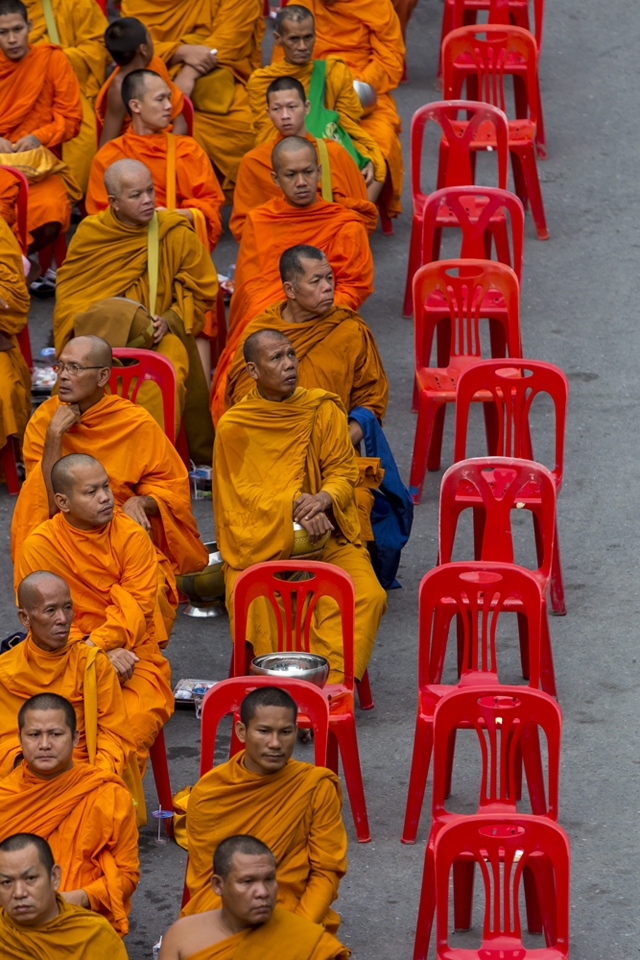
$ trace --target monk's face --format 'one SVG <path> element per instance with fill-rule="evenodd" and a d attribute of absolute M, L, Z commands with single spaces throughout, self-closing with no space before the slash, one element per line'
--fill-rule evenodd
<path fill-rule="evenodd" d="M 84 530 L 90 530 L 104 525 L 112 519 L 114 506 L 114 499 L 106 472 L 102 466 L 96 463 L 95 465 L 77 467 L 72 471 L 73 485 L 68 494 L 55 494 L 55 501 L 58 507 L 72 526 Z"/>
<path fill-rule="evenodd" d="M 123 224 L 134 226 L 143 226 L 149 223 L 155 211 L 155 192 L 152 178 L 149 170 L 138 170 L 121 174 L 117 193 L 108 195 L 109 202 L 114 210 L 117 217 Z"/>
<path fill-rule="evenodd" d="M 284 137 L 295 136 L 304 136 L 306 132 L 305 119 L 310 107 L 309 101 L 302 101 L 295 90 L 280 90 L 269 94 L 267 113 L 275 127 Z"/>
<path fill-rule="evenodd" d="M 67 723 L 63 710 L 50 709 L 48 710 L 27 710 L 24 719 L 24 725 L 19 735 L 23 755 L 32 773 L 44 779 L 53 779 L 73 766 L 73 751 L 80 739 L 77 729 L 73 735 Z"/>
<path fill-rule="evenodd" d="M 251 772 L 267 775 L 275 773 L 283 768 L 293 753 L 297 735 L 297 726 L 291 710 L 286 707 L 266 706 L 262 705 L 257 707 L 254 715 L 246 727 L 239 720 L 236 725 L 237 736 L 245 746 L 245 765 Z"/>
<path fill-rule="evenodd" d="M 315 32 L 313 16 L 300 21 L 286 20 L 282 23 L 281 31 L 274 32 L 275 43 L 283 49 L 285 61 L 291 64 L 302 65 L 309 63 L 312 57 L 315 41 Z"/>
<path fill-rule="evenodd" d="M 283 151 L 279 154 L 277 169 L 273 171 L 272 176 L 274 182 L 283 192 L 287 201 L 292 205 L 298 207 L 307 207 L 316 201 L 318 186 L 321 176 L 321 167 L 318 163 L 315 151 L 311 145 L 309 150 L 303 147 L 294 151 Z"/>
<path fill-rule="evenodd" d="M 300 262 L 304 272 L 302 276 L 297 278 L 293 281 L 284 281 L 283 288 L 287 299 L 295 302 L 300 311 L 309 319 L 324 314 L 333 307 L 335 282 L 331 266 L 326 259 L 319 261 L 300 257 Z"/>
<path fill-rule="evenodd" d="M 26 926 L 36 926 L 54 918 L 58 912 L 56 892 L 60 885 L 61 871 L 59 866 L 55 865 L 50 873 L 40 861 L 38 850 L 34 844 L 29 844 L 19 851 L 0 851 L 0 904 L 15 923 Z"/>
<path fill-rule="evenodd" d="M 85 408 L 89 405 L 88 401 L 94 403 L 101 399 L 110 375 L 110 367 L 99 367 L 91 356 L 91 348 L 81 337 L 70 341 L 61 352 L 58 359 L 57 381 L 58 385 L 58 395 L 61 402 L 71 404 L 78 404 Z"/>
<path fill-rule="evenodd" d="M 170 121 L 172 109 L 170 87 L 159 77 L 146 77 L 144 93 L 141 98 L 129 102 L 130 108 L 132 112 L 134 131 L 142 134 L 146 134 L 166 129 Z"/>
<path fill-rule="evenodd" d="M 298 369 L 298 361 L 293 346 L 287 338 L 266 336 L 261 341 L 257 358 L 254 362 L 248 361 L 247 366 L 247 371 L 250 377 L 256 381 L 260 393 L 265 399 L 278 402 L 290 397 L 297 387 Z"/>
<path fill-rule="evenodd" d="M 222 910 L 231 922 L 232 929 L 236 927 L 243 928 L 264 924 L 270 917 L 276 904 L 277 891 L 276 868 L 274 858 L 267 854 L 259 855 L 236 852 L 233 856 L 229 873 L 223 878 L 215 874 L 212 879 L 213 890 L 222 898 Z"/>
<path fill-rule="evenodd" d="M 68 585 L 58 578 L 41 580 L 33 590 L 29 603 L 18 610 L 19 619 L 24 626 L 32 631 L 32 639 L 37 646 L 47 652 L 53 653 L 64 648 L 67 642 L 73 617 L 73 607 Z"/>
<path fill-rule="evenodd" d="M 22 59 L 29 52 L 28 36 L 33 24 L 30 20 L 25 21 L 19 13 L 11 13 L 0 16 L 0 49 L 9 60 L 17 61 Z"/>

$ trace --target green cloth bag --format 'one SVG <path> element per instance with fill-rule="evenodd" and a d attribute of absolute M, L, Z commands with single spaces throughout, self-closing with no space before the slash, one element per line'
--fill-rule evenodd
<path fill-rule="evenodd" d="M 349 134 L 339 123 L 339 112 L 325 108 L 324 99 L 326 80 L 326 60 L 315 60 L 311 76 L 308 97 L 310 104 L 310 111 L 306 118 L 306 128 L 317 138 L 329 138 L 341 144 L 350 154 L 361 170 L 370 162 L 370 158 L 363 155 L 357 150 Z"/>

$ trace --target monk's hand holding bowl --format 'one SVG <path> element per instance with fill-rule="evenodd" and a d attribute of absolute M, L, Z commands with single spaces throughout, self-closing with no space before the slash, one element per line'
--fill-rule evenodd
<path fill-rule="evenodd" d="M 140 659 L 130 651 L 122 648 L 116 648 L 116 649 L 105 651 L 107 655 L 118 675 L 118 678 L 121 684 L 130 679 L 133 675 L 135 665 Z"/>
<path fill-rule="evenodd" d="M 154 337 L 153 341 L 155 345 L 160 342 L 165 334 L 169 332 L 169 327 L 166 321 L 162 317 L 155 315 L 153 320 L 154 330 Z"/>
<path fill-rule="evenodd" d="M 301 524 L 307 532 L 311 543 L 316 543 L 326 533 L 335 528 L 326 515 L 326 511 L 332 507 L 331 497 L 324 490 L 314 495 L 303 493 L 294 501 L 293 517 L 294 521 Z"/>
<path fill-rule="evenodd" d="M 14 153 L 23 152 L 35 149 L 41 145 L 40 140 L 34 135 L 26 135 L 18 140 L 11 148 Z"/>

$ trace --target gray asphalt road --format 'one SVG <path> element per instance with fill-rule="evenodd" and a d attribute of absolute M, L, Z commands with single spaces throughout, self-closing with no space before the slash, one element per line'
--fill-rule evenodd
<path fill-rule="evenodd" d="M 628 959 L 640 954 L 637 905 L 639 889 L 638 800 L 638 662 L 636 628 L 639 606 L 634 556 L 637 548 L 635 419 L 640 399 L 637 372 L 637 216 L 635 91 L 640 20 L 636 4 L 621 0 L 568 0 L 547 6 L 541 72 L 550 159 L 539 166 L 551 240 L 540 244 L 528 216 L 522 289 L 522 328 L 525 355 L 555 362 L 568 373 L 571 389 L 567 436 L 565 485 L 559 502 L 559 525 L 569 615 L 551 620 L 559 700 L 564 712 L 560 817 L 572 841 L 572 956 L 575 960 Z M 357 845 L 347 804 L 345 816 L 350 839 L 349 871 L 340 888 L 341 936 L 359 960 L 410 958 L 428 819 L 426 811 L 415 846 L 400 845 L 415 713 L 417 590 L 421 576 L 434 564 L 439 474 L 429 474 L 401 571 L 403 590 L 392 592 L 370 666 L 376 710 L 358 717 L 359 742 L 373 841 Z M 386 431 L 407 481 L 415 420 L 411 412 L 412 324 L 400 316 L 410 224 L 410 196 L 407 183 L 404 214 L 391 238 L 373 235 L 377 290 L 362 310 L 376 336 L 391 384 Z M 174 845 L 156 847 L 151 824 L 141 834 L 142 879 L 134 899 L 127 945 L 132 960 L 149 958 L 154 940 L 178 914 L 186 854 Z M 440 96 L 433 86 L 442 6 L 437 0 L 420 0 L 408 32 L 408 83 L 397 92 L 408 170 L 408 137 L 411 115 L 418 106 Z M 216 679 L 226 676 L 230 646 L 226 619 L 205 623 L 179 616 L 168 651 L 175 678 L 203 675 Z M 174 788 L 196 781 L 200 734 L 193 713 L 178 712 L 165 729 Z M 0 563 L 4 585 L 0 609 L 7 633 L 15 623 L 7 542 L 12 502 L 3 489 L 0 495 Z M 471 809 L 473 765 L 462 737 L 460 772 L 454 781 L 454 798 L 462 809 Z M 50 307 L 35 304 L 30 324 L 34 346 L 44 346 L 50 329 Z M 213 256 L 220 273 L 235 259 L 235 246 L 227 233 Z M 213 527 L 208 503 L 195 504 L 201 532 L 208 537 Z M 443 468 L 451 462 L 451 419 L 447 422 Z M 147 776 L 149 806 L 156 806 L 152 780 Z"/>

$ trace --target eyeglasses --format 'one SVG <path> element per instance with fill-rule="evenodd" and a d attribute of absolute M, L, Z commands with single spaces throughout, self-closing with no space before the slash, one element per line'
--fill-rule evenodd
<path fill-rule="evenodd" d="M 66 370 L 70 377 L 77 377 L 80 373 L 80 372 L 92 369 L 105 369 L 104 365 L 95 366 L 82 366 L 76 363 L 71 363 L 57 362 L 53 365 L 53 369 L 56 374 L 62 373 Z"/>

